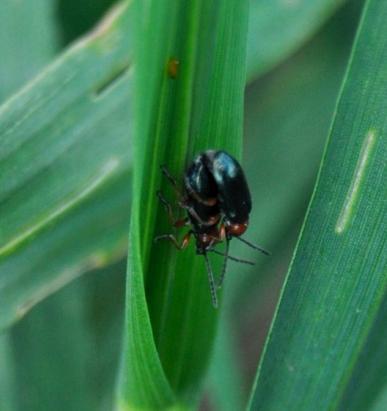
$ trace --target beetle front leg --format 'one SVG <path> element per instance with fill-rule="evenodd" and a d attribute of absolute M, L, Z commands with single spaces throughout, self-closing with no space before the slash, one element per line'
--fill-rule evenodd
<path fill-rule="evenodd" d="M 207 236 L 209 240 L 207 245 L 206 246 L 206 250 L 210 251 L 211 250 L 212 250 L 214 246 L 218 243 L 222 242 L 227 239 L 226 230 L 224 224 L 221 224 L 219 230 L 216 235 L 209 235 Z"/>
<path fill-rule="evenodd" d="M 203 221 L 192 206 L 187 203 L 184 200 L 179 202 L 179 206 L 187 211 L 199 224 L 203 226 L 204 226 L 209 224 L 204 221 Z"/>

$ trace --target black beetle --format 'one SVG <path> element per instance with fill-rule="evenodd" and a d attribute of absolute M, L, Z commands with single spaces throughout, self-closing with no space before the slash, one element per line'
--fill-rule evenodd
<path fill-rule="evenodd" d="M 160 235 L 154 240 L 168 239 L 180 250 L 185 248 L 189 243 L 191 236 L 195 237 L 197 254 L 204 255 L 208 274 L 213 305 L 217 308 L 217 298 L 214 278 L 207 254 L 211 252 L 225 256 L 223 268 L 217 287 L 221 287 L 226 270 L 227 258 L 241 263 L 254 264 L 252 262 L 233 257 L 228 254 L 229 242 L 232 238 L 237 238 L 251 247 L 269 255 L 266 250 L 254 245 L 240 237 L 247 229 L 252 205 L 250 191 L 243 171 L 238 161 L 226 152 L 221 150 L 207 150 L 197 156 L 187 169 L 184 178 L 184 193 L 180 193 L 176 181 L 165 166 L 161 167 L 163 173 L 173 185 L 179 197 L 179 206 L 187 210 L 187 216 L 182 219 L 174 219 L 171 205 L 164 197 L 159 190 L 157 194 L 160 200 L 167 210 L 171 222 L 174 227 L 181 227 L 189 224 L 191 228 L 179 244 L 173 234 Z M 214 245 L 226 240 L 226 252 L 222 253 L 214 249 Z"/>

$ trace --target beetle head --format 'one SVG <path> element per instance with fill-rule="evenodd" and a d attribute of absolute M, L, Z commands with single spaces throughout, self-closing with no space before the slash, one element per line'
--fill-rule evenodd
<path fill-rule="evenodd" d="M 228 239 L 229 238 L 234 237 L 238 237 L 245 233 L 247 229 L 248 225 L 248 221 L 247 221 L 243 223 L 235 223 L 228 221 L 225 222 L 226 226 L 226 231 Z"/>

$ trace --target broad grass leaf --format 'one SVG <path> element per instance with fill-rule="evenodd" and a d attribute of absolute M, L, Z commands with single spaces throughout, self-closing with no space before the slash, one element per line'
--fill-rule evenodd
<path fill-rule="evenodd" d="M 338 407 L 382 303 L 386 297 L 387 279 L 385 272 L 386 260 L 385 237 L 386 225 L 384 204 L 385 192 L 385 166 L 386 141 L 383 137 L 387 131 L 387 103 L 384 90 L 387 84 L 387 68 L 386 26 L 387 6 L 385 2 L 367 1 L 342 90 L 316 188 L 284 289 L 252 393 L 250 409 L 262 408 L 272 410 L 285 408 L 289 410 L 308 410 L 316 404 L 322 409 L 334 409 Z"/>

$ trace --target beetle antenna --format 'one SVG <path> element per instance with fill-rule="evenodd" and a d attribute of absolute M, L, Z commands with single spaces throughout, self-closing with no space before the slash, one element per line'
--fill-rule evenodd
<path fill-rule="evenodd" d="M 210 249 L 206 251 L 212 252 L 218 255 L 223 256 L 233 261 L 245 264 L 251 265 L 255 265 L 255 262 L 239 258 L 228 255 L 226 257 L 226 254 L 214 249 Z"/>
<path fill-rule="evenodd" d="M 218 308 L 218 303 L 215 285 L 214 277 L 210 262 L 208 258 L 207 253 L 204 253 L 205 260 L 209 283 L 211 295 L 212 304 L 214 308 Z"/>
<path fill-rule="evenodd" d="M 222 270 L 217 286 L 218 289 L 221 288 L 223 283 L 226 271 L 227 265 L 227 261 L 230 257 L 228 253 L 229 253 L 229 241 L 230 240 L 226 239 L 226 250 L 224 256 L 225 257 L 224 260 Z"/>
<path fill-rule="evenodd" d="M 235 238 L 241 241 L 252 248 L 257 250 L 261 252 L 266 255 L 271 255 L 271 253 L 270 252 L 266 250 L 261 247 L 251 243 L 245 239 L 241 237 L 236 236 Z"/>

